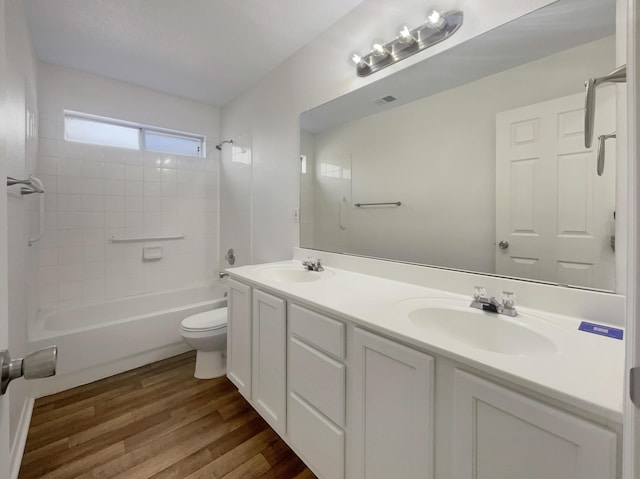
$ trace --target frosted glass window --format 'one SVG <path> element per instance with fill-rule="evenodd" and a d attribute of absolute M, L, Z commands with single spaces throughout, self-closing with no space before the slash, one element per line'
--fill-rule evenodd
<path fill-rule="evenodd" d="M 147 150 L 175 154 L 190 156 L 200 157 L 202 149 L 202 138 L 175 135 L 154 131 L 145 131 L 145 146 Z"/>
<path fill-rule="evenodd" d="M 205 158 L 205 136 L 163 129 L 156 127 L 125 121 L 101 117 L 85 113 L 70 111 L 65 111 L 65 140 L 138 150 L 151 151 Z"/>
<path fill-rule="evenodd" d="M 65 140 L 97 144 L 107 146 L 119 147 L 140 150 L 139 132 L 141 130 L 138 128 L 108 123 L 85 118 L 65 116 Z"/>

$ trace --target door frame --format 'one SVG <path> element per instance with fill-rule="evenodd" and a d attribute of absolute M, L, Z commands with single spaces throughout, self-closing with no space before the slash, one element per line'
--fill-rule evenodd
<path fill-rule="evenodd" d="M 7 190 L 5 185 L 0 192 L 0 349 L 8 348 L 8 298 L 7 289 L 8 285 L 7 218 Z M 7 163 L 5 137 L 7 129 L 6 120 L 6 83 L 5 13 L 5 0 L 0 0 L 0 178 L 6 175 Z M 0 477 L 10 477 L 10 421 L 9 396 L 0 396 Z"/>
<path fill-rule="evenodd" d="M 628 203 L 627 218 L 628 259 L 626 309 L 626 357 L 625 372 L 629 371 L 631 367 L 640 365 L 640 290 L 640 255 L 638 255 L 638 240 L 640 236 L 640 222 L 637 218 L 640 208 L 638 190 L 640 186 L 640 169 L 637 165 L 638 152 L 640 152 L 640 136 L 636 132 L 639 125 L 637 115 L 640 110 L 640 98 L 638 94 L 638 84 L 640 60 L 640 50 L 637 46 L 637 35 L 640 30 L 640 18 L 638 14 L 638 0 L 627 0 L 627 90 L 628 120 Z M 630 400 L 629 387 L 629 374 L 625 373 L 625 379 L 623 443 L 623 479 L 640 479 L 640 409 L 636 408 Z"/>

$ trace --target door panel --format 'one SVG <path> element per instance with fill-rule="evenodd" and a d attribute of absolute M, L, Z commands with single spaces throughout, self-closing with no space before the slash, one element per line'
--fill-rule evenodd
<path fill-rule="evenodd" d="M 508 248 L 496 250 L 496 273 L 500 274 L 602 289 L 614 290 L 615 262 L 614 253 L 610 245 L 610 236 L 614 230 L 615 188 L 615 140 L 606 143 L 606 162 L 603 176 L 596 176 L 597 141 L 593 149 L 585 149 L 583 145 L 584 95 L 580 93 L 500 113 L 496 117 L 496 244 L 507 240 Z M 596 135 L 615 132 L 615 88 L 603 88 L 598 97 L 598 116 L 596 120 Z"/>

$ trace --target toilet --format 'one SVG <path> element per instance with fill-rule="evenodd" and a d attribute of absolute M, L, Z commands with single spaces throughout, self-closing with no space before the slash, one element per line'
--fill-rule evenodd
<path fill-rule="evenodd" d="M 189 316 L 182 321 L 180 333 L 185 342 L 197 351 L 195 371 L 194 376 L 199 379 L 210 379 L 226 375 L 226 345 L 227 323 L 227 306 Z"/>

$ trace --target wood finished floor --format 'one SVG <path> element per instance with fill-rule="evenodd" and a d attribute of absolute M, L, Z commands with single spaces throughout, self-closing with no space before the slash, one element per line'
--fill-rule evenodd
<path fill-rule="evenodd" d="M 149 478 L 301 479 L 316 478 L 300 460 L 239 394 L 234 386 L 225 378 L 204 381 L 193 378 L 195 355 L 191 352 L 60 393 L 36 400 L 19 479 L 114 478 L 138 479 Z"/>

